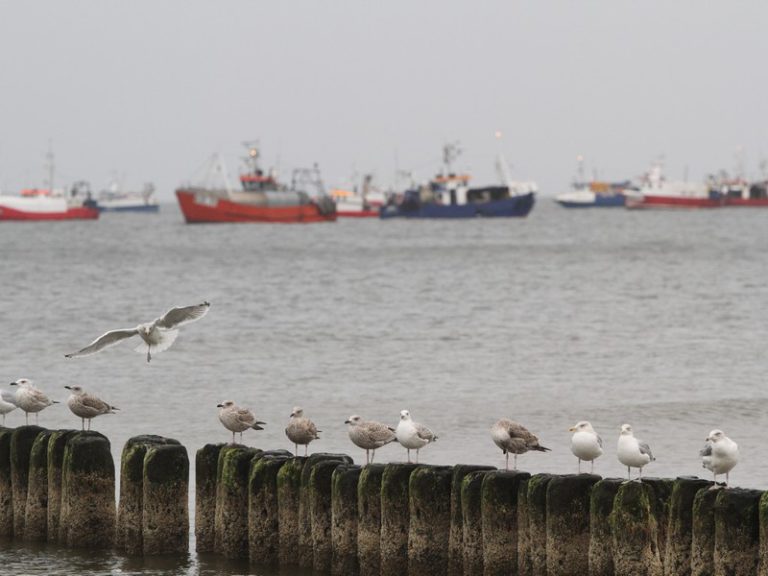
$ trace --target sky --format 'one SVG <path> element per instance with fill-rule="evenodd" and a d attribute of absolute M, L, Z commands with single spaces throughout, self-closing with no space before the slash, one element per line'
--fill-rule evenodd
<path fill-rule="evenodd" d="M 10 193 L 45 183 L 44 160 L 49 145 L 55 156 L 55 185 L 86 179 L 98 191 L 117 178 L 127 190 L 153 181 L 161 200 L 171 201 L 177 185 L 204 181 L 209 158 L 218 153 L 233 176 L 238 170 L 244 141 L 259 140 L 264 168 L 276 167 L 284 181 L 292 169 L 319 164 L 326 187 L 347 186 L 369 172 L 380 186 L 405 186 L 401 170 L 421 182 L 440 170 L 443 144 L 459 141 L 462 153 L 453 167 L 471 172 L 477 185 L 495 182 L 494 156 L 502 151 L 516 180 L 535 180 L 544 196 L 566 191 L 576 172 L 576 157 L 582 154 L 588 175 L 617 180 L 639 176 L 661 157 L 668 179 L 700 179 L 722 168 L 734 172 L 740 164 L 746 176 L 759 177 L 761 161 L 768 159 L 768 69 L 766 65 L 768 4 L 765 0 L 716 2 L 653 0 L 640 1 L 510 0 L 265 1 L 245 0 L 0 0 L 0 190 Z"/>

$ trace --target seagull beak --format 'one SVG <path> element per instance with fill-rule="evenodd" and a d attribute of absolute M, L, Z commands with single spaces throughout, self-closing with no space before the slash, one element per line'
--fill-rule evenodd
<path fill-rule="evenodd" d="M 222 408 L 223 406 L 223 404 L 217 404 L 217 408 L 218 407 Z"/>
<path fill-rule="evenodd" d="M 576 430 L 576 428 L 574 427 L 572 427 L 567 431 L 571 432 L 575 432 Z"/>
<path fill-rule="evenodd" d="M 65 389 L 70 389 L 71 391 L 71 387 L 67 385 L 68 386 L 64 386 Z"/>
<path fill-rule="evenodd" d="M 11 382 L 10 384 L 11 386 L 16 385 L 17 385 L 17 382 Z"/>
<path fill-rule="evenodd" d="M 294 417 L 295 415 L 296 414 L 292 412 L 290 415 L 290 417 Z"/>
<path fill-rule="evenodd" d="M 352 423 L 350 421 L 350 420 L 344 420 L 346 421 L 343 423 L 348 424 Z"/>

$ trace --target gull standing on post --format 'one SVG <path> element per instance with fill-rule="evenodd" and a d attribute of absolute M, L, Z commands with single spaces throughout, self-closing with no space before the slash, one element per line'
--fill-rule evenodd
<path fill-rule="evenodd" d="M 295 449 L 295 455 L 298 456 L 298 444 L 304 445 L 305 449 L 305 456 L 307 456 L 308 445 L 312 440 L 319 439 L 317 427 L 310 419 L 303 416 L 303 408 L 297 406 L 292 409 L 289 423 L 285 430 L 286 436 L 294 443 Z"/>
<path fill-rule="evenodd" d="M 416 449 L 416 463 L 418 463 L 419 450 L 428 444 L 437 440 L 438 438 L 430 429 L 420 424 L 413 421 L 408 410 L 402 410 L 400 413 L 400 421 L 395 431 L 396 437 L 399 443 L 407 449 L 408 461 L 410 464 L 410 450 Z"/>
<path fill-rule="evenodd" d="M 5 388 L 0 391 L 0 414 L 2 414 L 3 420 L 3 426 L 5 426 L 5 419 L 6 415 L 17 408 L 16 400 L 14 392 Z"/>
<path fill-rule="evenodd" d="M 718 474 L 726 474 L 726 481 L 725 486 L 727 487 L 729 480 L 729 473 L 735 466 L 738 462 L 739 456 L 739 452 L 738 445 L 724 434 L 722 430 L 716 429 L 711 431 L 706 439 L 705 447 L 700 451 L 703 467 L 712 471 L 715 485 L 713 488 L 718 486 L 716 478 Z"/>
<path fill-rule="evenodd" d="M 628 468 L 628 481 L 631 477 L 630 471 L 631 467 L 639 468 L 639 475 L 637 480 L 641 481 L 643 467 L 655 459 L 648 444 L 634 437 L 632 427 L 628 424 L 622 425 L 617 448 L 617 456 L 620 462 Z"/>
<path fill-rule="evenodd" d="M 239 432 L 242 443 L 242 432 L 250 428 L 257 430 L 264 430 L 261 426 L 266 424 L 265 422 L 257 421 L 253 413 L 249 410 L 245 408 L 241 408 L 232 401 L 227 400 L 216 406 L 220 408 L 219 415 L 219 420 L 225 427 L 232 432 L 232 444 L 235 445 L 235 432 Z"/>
<path fill-rule="evenodd" d="M 64 355 L 69 358 L 93 354 L 128 338 L 138 335 L 144 341 L 135 350 L 140 353 L 144 352 L 146 347 L 147 362 L 150 362 L 152 353 L 159 353 L 171 347 L 178 335 L 178 328 L 184 325 L 198 320 L 207 314 L 211 304 L 206 301 L 201 304 L 183 307 L 175 307 L 153 321 L 148 323 L 141 324 L 134 328 L 113 330 L 105 333 L 86 347 L 76 352 Z"/>
<path fill-rule="evenodd" d="M 508 470 L 508 461 L 509 453 L 514 454 L 514 468 L 516 471 L 516 459 L 518 454 L 522 454 L 531 450 L 544 452 L 551 450 L 540 445 L 537 437 L 521 425 L 511 420 L 504 418 L 496 422 L 491 429 L 491 435 L 494 442 L 503 452 L 506 456 L 505 465 L 505 470 Z"/>
<path fill-rule="evenodd" d="M 90 430 L 91 424 L 91 419 L 102 414 L 116 413 L 113 411 L 119 409 L 114 406 L 112 406 L 95 396 L 86 392 L 79 386 L 65 386 L 64 388 L 69 389 L 71 393 L 67 401 L 68 407 L 72 413 L 81 418 L 82 430 L 85 430 L 85 420 L 89 420 L 87 429 Z"/>
<path fill-rule="evenodd" d="M 10 384 L 19 387 L 15 394 L 15 400 L 17 405 L 25 412 L 26 424 L 28 424 L 28 415 L 30 412 L 35 413 L 35 422 L 38 423 L 38 412 L 49 406 L 59 402 L 50 400 L 42 391 L 35 387 L 29 379 L 22 378 Z"/>
<path fill-rule="evenodd" d="M 596 432 L 588 421 L 580 421 L 568 430 L 573 433 L 571 440 L 571 450 L 578 460 L 578 473 L 581 473 L 580 465 L 582 460 L 589 461 L 591 464 L 590 473 L 593 473 L 594 460 L 603 454 L 603 443 L 601 438 Z"/>
<path fill-rule="evenodd" d="M 372 463 L 375 455 L 375 450 L 389 443 L 394 442 L 397 438 L 394 429 L 381 423 L 373 421 L 364 421 L 359 415 L 354 415 L 344 422 L 348 425 L 348 433 L 351 441 L 359 447 L 365 449 L 366 453 L 366 464 Z"/>

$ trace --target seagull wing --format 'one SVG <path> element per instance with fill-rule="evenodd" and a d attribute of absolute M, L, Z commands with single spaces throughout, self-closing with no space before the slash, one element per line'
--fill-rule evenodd
<path fill-rule="evenodd" d="M 183 307 L 176 307 L 171 309 L 163 316 L 155 321 L 155 325 L 159 328 L 165 330 L 170 330 L 197 320 L 203 317 L 208 311 L 210 307 L 210 303 L 206 301 L 201 304 Z"/>
<path fill-rule="evenodd" d="M 437 436 L 427 427 L 420 424 L 416 424 L 415 427 L 417 432 L 417 436 L 420 438 L 431 442 L 437 439 Z"/>
<path fill-rule="evenodd" d="M 15 392 L 10 390 L 2 389 L 0 392 L 0 396 L 2 399 L 4 401 L 14 405 L 17 405 L 16 399 Z"/>
<path fill-rule="evenodd" d="M 80 403 L 85 406 L 93 409 L 99 412 L 103 413 L 107 413 L 111 411 L 111 406 L 99 398 L 89 394 L 82 394 L 79 398 Z"/>
<path fill-rule="evenodd" d="M 649 444 L 643 441 L 638 441 L 638 446 L 641 454 L 647 454 L 650 458 L 651 461 L 655 460 L 655 459 L 651 451 Z"/>
<path fill-rule="evenodd" d="M 712 454 L 712 444 L 709 442 L 707 442 L 704 447 L 700 450 L 699 455 L 703 457 L 711 456 Z"/>
<path fill-rule="evenodd" d="M 597 434 L 596 435 L 595 433 L 598 444 L 600 447 L 601 449 L 603 446 L 603 441 L 601 437 Z"/>
<path fill-rule="evenodd" d="M 113 345 L 123 340 L 138 334 L 138 330 L 135 328 L 131 329 L 122 329 L 110 331 L 104 334 L 95 340 L 88 346 L 76 352 L 64 355 L 67 357 L 83 356 L 93 354 L 105 348 Z"/>
<path fill-rule="evenodd" d="M 236 411 L 236 417 L 239 422 L 248 426 L 252 426 L 255 422 L 255 417 L 253 413 L 249 410 L 245 408 L 241 408 Z"/>

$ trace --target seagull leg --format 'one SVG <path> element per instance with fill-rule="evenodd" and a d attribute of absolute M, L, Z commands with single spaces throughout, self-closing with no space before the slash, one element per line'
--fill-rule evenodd
<path fill-rule="evenodd" d="M 416 462 L 418 465 L 419 461 L 419 449 L 416 449 Z"/>
<path fill-rule="evenodd" d="M 308 444 L 305 444 L 305 456 L 304 454 L 305 458 L 308 454 Z"/>
<path fill-rule="evenodd" d="M 25 412 L 25 417 L 26 425 L 28 425 L 29 424 L 28 419 L 28 412 Z"/>
<path fill-rule="evenodd" d="M 505 452 L 505 470 L 509 471 L 508 470 L 508 461 L 509 453 L 507 452 Z"/>
<path fill-rule="evenodd" d="M 149 363 L 151 360 L 151 348 L 152 347 L 148 346 L 147 355 L 147 362 Z"/>
<path fill-rule="evenodd" d="M 35 412 L 35 424 L 37 425 L 39 422 L 38 417 L 39 413 L 37 412 Z"/>
<path fill-rule="evenodd" d="M 368 464 L 370 463 L 369 456 L 369 451 L 370 450 L 366 449 L 366 464 Z"/>
<path fill-rule="evenodd" d="M 295 456 L 298 457 L 298 444 L 296 443 L 294 443 L 295 451 Z"/>
<path fill-rule="evenodd" d="M 591 461 L 590 474 L 593 474 L 594 466 L 594 460 Z"/>
<path fill-rule="evenodd" d="M 81 431 L 84 431 L 85 429 L 85 420 L 82 416 L 81 418 Z"/>
<path fill-rule="evenodd" d="M 629 466 L 627 466 L 628 474 L 628 480 L 631 480 L 631 471 Z"/>
<path fill-rule="evenodd" d="M 407 460 L 409 464 L 411 462 L 410 455 L 410 448 L 407 448 Z"/>
<path fill-rule="evenodd" d="M 517 461 L 516 463 L 517 458 L 517 454 L 515 452 L 514 457 L 514 470 L 517 471 Z"/>
<path fill-rule="evenodd" d="M 235 433 L 233 430 L 232 435 L 232 445 L 235 445 Z"/>
<path fill-rule="evenodd" d="M 372 463 L 374 462 L 375 454 L 375 448 L 371 450 L 371 456 L 370 463 Z"/>
<path fill-rule="evenodd" d="M 582 459 L 578 458 L 578 474 L 581 474 L 581 460 Z"/>

